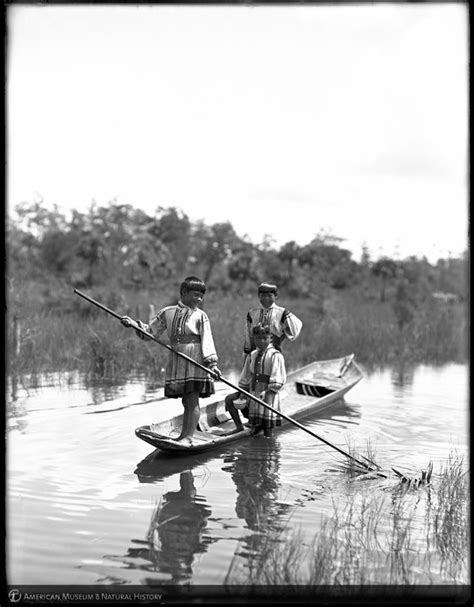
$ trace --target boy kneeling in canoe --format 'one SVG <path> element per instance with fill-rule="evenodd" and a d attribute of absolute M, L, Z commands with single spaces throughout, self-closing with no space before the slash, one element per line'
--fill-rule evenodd
<path fill-rule="evenodd" d="M 239 387 L 258 397 L 275 409 L 280 410 L 279 399 L 279 392 L 286 380 L 286 372 L 284 358 L 281 352 L 272 344 L 272 340 L 270 327 L 259 324 L 252 328 L 252 335 L 256 348 L 246 357 L 239 382 Z M 249 408 L 249 426 L 253 427 L 257 432 L 263 429 L 265 436 L 271 436 L 273 427 L 281 425 L 281 417 L 266 407 L 249 398 L 247 404 Z M 235 403 L 240 393 L 228 394 L 225 400 L 227 409 L 236 425 L 237 431 L 241 431 L 244 427 Z"/>

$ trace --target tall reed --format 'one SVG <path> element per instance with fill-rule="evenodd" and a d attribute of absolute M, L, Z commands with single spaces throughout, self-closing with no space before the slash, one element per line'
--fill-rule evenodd
<path fill-rule="evenodd" d="M 72 289 L 45 290 L 31 288 L 31 298 L 25 285 L 24 292 L 15 293 L 7 314 L 7 347 L 9 371 L 18 374 L 76 370 L 101 377 L 118 378 L 130 374 L 144 374 L 157 383 L 162 378 L 167 354 L 159 345 L 138 340 L 131 329 L 126 329 L 115 319 L 74 295 Z M 355 352 L 358 360 L 369 369 L 392 364 L 401 360 L 411 363 L 422 362 L 465 361 L 467 353 L 466 320 L 461 306 L 449 313 L 429 308 L 419 311 L 413 325 L 401 332 L 396 323 L 390 304 L 364 300 L 355 290 L 329 293 L 322 307 L 310 298 L 289 298 L 282 295 L 280 304 L 290 309 L 303 320 L 303 331 L 295 342 L 284 341 L 283 348 L 289 371 L 315 360 L 333 358 Z M 258 305 L 257 297 L 234 293 L 225 295 L 211 289 L 204 301 L 204 308 L 209 315 L 221 366 L 224 372 L 239 371 L 242 361 L 245 314 L 249 307 Z M 117 312 L 148 320 L 149 303 L 157 309 L 178 299 L 175 293 L 164 292 L 156 293 L 145 291 L 110 293 L 99 290 L 89 294 Z M 14 314 L 18 317 L 20 325 L 19 346 L 13 326 Z"/>
<path fill-rule="evenodd" d="M 469 528 L 467 507 L 468 495 L 467 473 L 460 457 L 454 453 L 448 460 L 439 473 L 433 476 L 431 485 L 416 491 L 401 491 L 399 485 L 386 487 L 385 491 L 365 491 L 352 495 L 350 500 L 342 507 L 340 498 L 333 497 L 333 515 L 321 520 L 318 533 L 308 540 L 300 527 L 287 526 L 283 531 L 262 535 L 260 548 L 249 559 L 246 575 L 228 576 L 228 583 L 255 585 L 339 586 L 392 585 L 468 584 L 468 546 Z"/>

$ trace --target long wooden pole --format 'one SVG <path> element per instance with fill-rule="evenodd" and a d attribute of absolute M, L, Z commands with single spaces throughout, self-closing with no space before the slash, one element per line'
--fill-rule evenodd
<path fill-rule="evenodd" d="M 371 471 L 378 471 L 379 467 L 372 462 L 372 466 L 359 460 L 347 452 L 318 435 L 297 421 L 276 409 L 261 399 L 241 388 L 236 386 L 222 376 L 219 379 L 228 386 L 239 392 L 275 413 L 286 420 L 334 449 L 346 457 L 354 461 L 365 468 Z M 214 372 L 185 354 L 176 350 L 167 344 L 164 343 L 148 332 L 140 327 L 134 320 L 131 327 L 177 355 L 185 359 L 212 376 L 214 376 Z M 121 321 L 122 316 L 90 297 L 75 288 L 73 292 Z"/>

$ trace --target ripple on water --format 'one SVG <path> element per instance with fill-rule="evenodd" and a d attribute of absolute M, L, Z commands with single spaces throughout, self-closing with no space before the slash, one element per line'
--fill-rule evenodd
<path fill-rule="evenodd" d="M 317 531 L 324 517 L 332 517 L 336 506 L 344 506 L 370 492 L 385 493 L 380 483 L 349 482 L 334 466 L 343 458 L 334 449 L 299 429 L 287 425 L 272 440 L 259 436 L 236 443 L 219 451 L 183 459 L 151 457 L 152 448 L 134 436 L 134 428 L 182 411 L 180 402 L 146 402 L 152 394 L 143 385 L 134 383 L 112 390 L 92 390 L 77 386 L 47 387 L 24 394 L 7 411 L 8 566 L 11 583 L 54 583 L 59 577 L 67 584 L 145 583 L 149 579 L 164 582 L 221 583 L 238 556 L 257 550 L 260 539 L 286 525 L 301 527 L 307 539 Z M 345 450 L 352 443 L 363 453 L 368 440 L 376 449 L 376 461 L 385 466 L 394 465 L 403 469 L 426 465 L 430 459 L 440 465 L 454 448 L 466 454 L 469 442 L 467 418 L 468 412 L 467 367 L 453 365 L 438 369 L 422 366 L 404 385 L 388 371 L 370 375 L 331 410 L 301 422 L 317 434 Z"/>

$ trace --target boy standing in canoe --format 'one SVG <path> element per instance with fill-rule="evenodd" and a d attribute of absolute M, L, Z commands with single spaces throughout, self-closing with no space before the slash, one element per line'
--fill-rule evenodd
<path fill-rule="evenodd" d="M 281 351 L 281 344 L 286 337 L 291 341 L 295 341 L 301 332 L 302 324 L 301 320 L 288 310 L 276 304 L 276 300 L 278 297 L 278 287 L 274 284 L 263 282 L 258 286 L 258 297 L 261 305 L 249 310 L 246 317 L 245 331 L 244 352 L 246 356 L 255 349 L 255 344 L 252 332 L 252 328 L 257 325 L 269 326 L 271 334 L 272 343 L 275 348 Z"/>
<path fill-rule="evenodd" d="M 263 326 L 259 324 L 252 328 L 252 338 L 256 348 L 246 357 L 239 383 L 239 387 L 256 396 L 274 408 L 280 411 L 279 400 L 279 392 L 286 381 L 286 372 L 284 358 L 280 351 L 276 349 L 272 343 L 271 331 L 268 325 Z M 272 427 L 282 425 L 280 416 L 252 399 L 248 399 L 249 415 L 249 425 L 258 431 L 262 428 L 266 437 L 272 436 Z M 225 399 L 226 407 L 235 423 L 238 432 L 244 429 L 238 412 L 234 404 L 235 394 L 230 394 Z"/>
<path fill-rule="evenodd" d="M 198 307 L 202 302 L 206 288 L 205 283 L 194 275 L 185 279 L 180 286 L 180 300 L 176 305 L 166 306 L 159 311 L 149 324 L 137 321 L 138 326 L 157 337 L 166 332 L 173 349 L 186 355 L 202 365 L 207 366 L 215 379 L 219 379 L 221 373 L 217 366 L 218 359 L 207 314 Z M 199 397 L 205 398 L 215 393 L 214 382 L 211 376 L 195 365 L 171 351 L 170 353 L 165 375 L 165 397 L 182 398 L 184 410 L 182 431 L 176 440 L 192 444 L 192 437 L 198 425 L 200 414 Z M 124 326 L 129 327 L 134 323 L 127 315 L 120 320 Z M 142 339 L 149 339 L 137 330 L 137 335 Z"/>
<path fill-rule="evenodd" d="M 278 289 L 277 285 L 266 282 L 262 282 L 258 288 L 258 295 L 260 302 L 260 306 L 252 308 L 247 312 L 245 324 L 244 353 L 245 359 L 254 350 L 256 346 L 252 328 L 259 325 L 269 327 L 270 330 L 271 342 L 274 348 L 281 352 L 281 343 L 286 338 L 291 341 L 297 340 L 302 328 L 302 321 L 287 309 L 275 304 L 278 297 Z M 235 392 L 227 397 L 225 401 L 230 404 L 240 399 L 240 392 Z M 243 416 L 248 419 L 249 413 L 249 409 L 247 405 L 242 411 Z M 238 412 L 235 412 L 239 418 Z"/>

